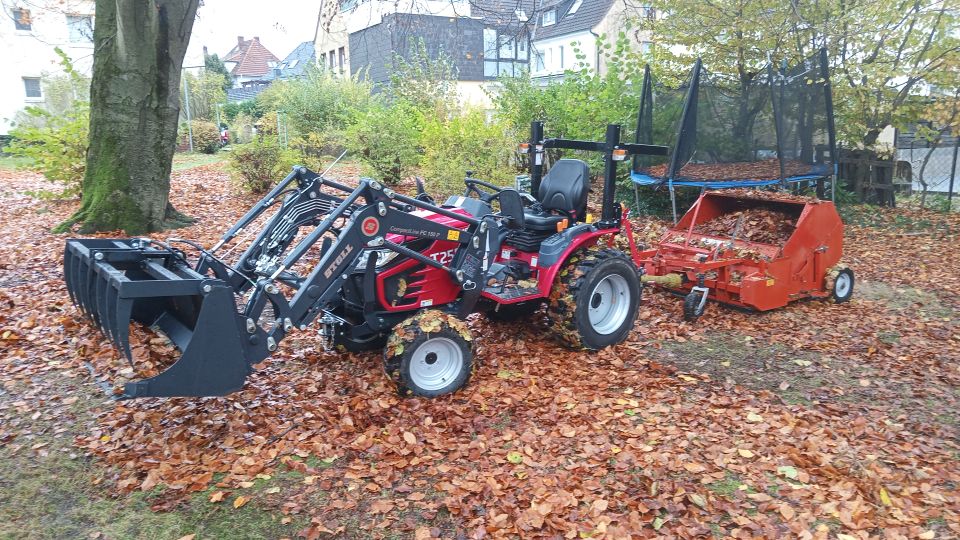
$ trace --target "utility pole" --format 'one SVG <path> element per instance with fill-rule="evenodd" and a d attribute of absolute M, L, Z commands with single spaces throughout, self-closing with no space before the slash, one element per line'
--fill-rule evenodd
<path fill-rule="evenodd" d="M 189 147 L 190 153 L 194 151 L 190 106 L 190 98 L 188 77 L 183 77 L 184 84 L 185 100 L 184 100 L 186 119 L 187 119 L 188 135 Z"/>

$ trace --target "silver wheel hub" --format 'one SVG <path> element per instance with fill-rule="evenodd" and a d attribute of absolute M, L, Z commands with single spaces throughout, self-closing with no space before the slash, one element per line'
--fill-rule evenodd
<path fill-rule="evenodd" d="M 838 275 L 836 279 L 834 289 L 836 298 L 844 298 L 849 294 L 852 286 L 850 275 L 845 272 Z"/>
<path fill-rule="evenodd" d="M 603 335 L 610 334 L 619 329 L 626 319 L 630 309 L 630 290 L 627 281 L 623 276 L 616 274 L 610 274 L 602 279 L 594 288 L 590 295 L 588 310 L 589 322 L 596 333 Z"/>
<path fill-rule="evenodd" d="M 412 383 L 425 390 L 436 391 L 449 386 L 451 382 L 457 378 L 463 368 L 464 358 L 461 348 L 451 339 L 444 337 L 436 337 L 423 342 L 413 353 L 409 366 L 409 374 Z"/>

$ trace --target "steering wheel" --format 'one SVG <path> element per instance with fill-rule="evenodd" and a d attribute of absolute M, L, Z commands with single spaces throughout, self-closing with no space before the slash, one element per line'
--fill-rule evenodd
<path fill-rule="evenodd" d="M 466 188 L 464 196 L 469 196 L 471 192 L 475 193 L 481 201 L 488 203 L 495 199 L 497 195 L 504 189 L 487 182 L 470 177 L 466 177 L 464 181 Z M 486 188 L 485 190 L 480 189 L 481 187 Z"/>

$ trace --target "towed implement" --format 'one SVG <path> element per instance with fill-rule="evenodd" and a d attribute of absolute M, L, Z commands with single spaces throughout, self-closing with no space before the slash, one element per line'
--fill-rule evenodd
<path fill-rule="evenodd" d="M 64 275 L 70 297 L 132 363 L 129 324 L 134 321 L 166 335 L 182 355 L 172 366 L 154 377 L 125 384 L 121 398 L 224 395 L 240 389 L 255 364 L 270 356 L 289 333 L 316 325 L 325 346 L 357 351 L 384 347 L 384 370 L 402 393 L 433 397 L 455 391 L 468 382 L 473 364 L 471 334 L 461 319 L 478 310 L 500 320 L 523 316 L 545 304 L 561 339 L 570 346 L 597 349 L 624 341 L 634 325 L 641 288 L 638 270 L 628 255 L 612 248 L 614 236 L 620 233 L 624 213 L 613 199 L 617 164 L 631 154 L 666 155 L 667 147 L 621 143 L 619 126 L 609 125 L 604 142 L 543 138 L 543 124 L 533 123 L 527 149 L 533 195 L 466 177 L 464 194 L 439 205 L 419 187 L 417 197 L 404 196 L 371 179 L 361 179 L 357 187 L 349 187 L 298 166 L 209 248 L 182 239 L 69 239 L 64 250 Z M 550 147 L 602 152 L 605 159 L 601 218 L 593 223 L 585 211 L 591 171 L 583 161 L 562 158 L 543 176 L 543 153 Z M 228 258 L 228 246 L 244 249 L 237 259 Z"/>
<path fill-rule="evenodd" d="M 635 261 L 644 271 L 643 280 L 684 296 L 684 318 L 692 322 L 703 314 L 708 300 L 748 310 L 765 311 L 785 306 L 789 302 L 805 298 L 830 299 L 836 302 L 846 302 L 853 295 L 854 273 L 840 262 L 843 251 L 843 224 L 832 202 L 771 192 L 705 192 L 675 225 L 651 249 L 638 252 Z"/>

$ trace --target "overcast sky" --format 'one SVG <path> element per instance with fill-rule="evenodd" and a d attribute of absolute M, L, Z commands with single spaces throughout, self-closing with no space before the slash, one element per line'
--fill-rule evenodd
<path fill-rule="evenodd" d="M 246 40 L 258 35 L 262 44 L 281 60 L 301 42 L 313 40 L 318 10 L 322 0 L 249 0 L 204 0 L 194 25 L 184 66 L 202 65 L 202 47 L 206 44 L 211 54 L 216 53 L 222 58 L 237 42 L 237 37 L 242 35 Z"/>

